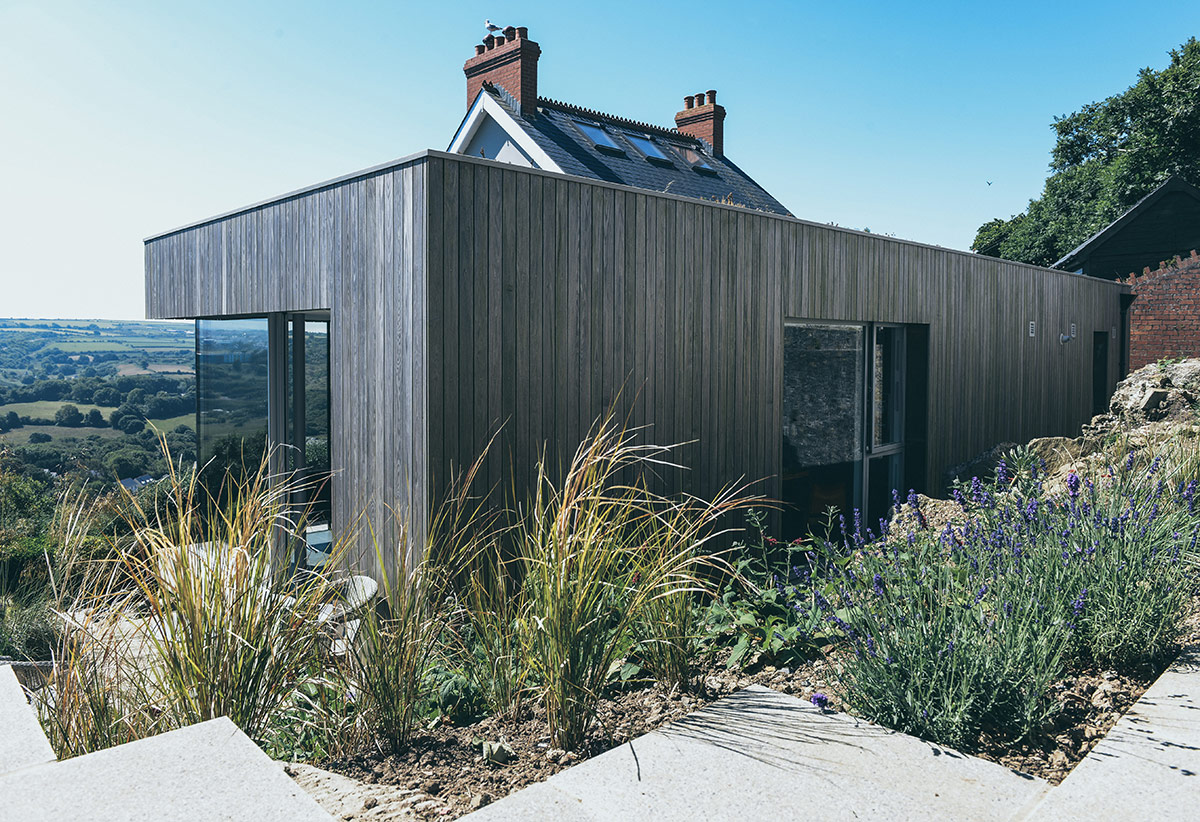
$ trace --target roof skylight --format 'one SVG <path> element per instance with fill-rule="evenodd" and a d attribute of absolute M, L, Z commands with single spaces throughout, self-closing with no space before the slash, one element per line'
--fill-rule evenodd
<path fill-rule="evenodd" d="M 648 137 L 641 135 L 626 133 L 625 136 L 635 148 L 641 152 L 647 161 L 653 164 L 663 166 L 673 166 L 674 164 L 657 143 Z"/>
<path fill-rule="evenodd" d="M 691 148 L 682 148 L 681 150 L 685 159 L 694 170 L 711 173 L 715 173 L 715 169 L 709 164 L 705 155 Z"/>
<path fill-rule="evenodd" d="M 622 149 L 618 146 L 606 130 L 600 127 L 589 123 L 577 122 L 576 124 L 586 137 L 592 141 L 596 148 L 609 150 L 624 153 Z"/>

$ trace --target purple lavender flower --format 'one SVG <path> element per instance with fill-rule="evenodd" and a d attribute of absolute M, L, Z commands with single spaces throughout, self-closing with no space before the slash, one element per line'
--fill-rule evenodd
<path fill-rule="evenodd" d="M 1077 498 L 1080 492 L 1081 481 L 1078 475 L 1073 472 L 1068 474 L 1066 485 L 1067 483 L 1068 496 L 1073 500 Z"/>
<path fill-rule="evenodd" d="M 828 696 L 821 692 L 815 692 L 810 698 L 811 703 L 818 708 L 823 711 L 827 710 L 830 703 L 830 700 Z"/>
<path fill-rule="evenodd" d="M 1031 522 L 1036 518 L 1038 511 L 1038 501 L 1035 497 L 1029 499 L 1024 510 L 1025 518 Z"/>
<path fill-rule="evenodd" d="M 883 581 L 880 574 L 876 573 L 873 578 L 873 590 L 877 596 L 884 596 L 884 591 Z"/>
<path fill-rule="evenodd" d="M 997 465 L 995 473 L 997 485 L 1004 486 L 1007 482 L 1007 466 L 1005 460 L 1001 459 Z"/>
<path fill-rule="evenodd" d="M 919 505 L 919 498 L 914 488 L 909 490 L 907 499 L 907 503 L 916 516 L 919 526 L 925 527 L 927 523 L 924 515 L 921 511 Z"/>

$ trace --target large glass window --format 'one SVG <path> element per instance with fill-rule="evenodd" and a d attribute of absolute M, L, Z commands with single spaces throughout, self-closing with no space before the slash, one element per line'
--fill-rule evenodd
<path fill-rule="evenodd" d="M 826 512 L 832 507 L 846 513 L 859 504 L 863 448 L 864 360 L 863 348 L 864 328 L 858 325 L 803 324 L 784 327 L 782 494 L 791 507 L 785 512 L 784 532 L 798 535 L 823 529 Z"/>
<path fill-rule="evenodd" d="M 196 320 L 197 428 L 199 458 L 213 476 L 223 476 L 227 469 L 238 476 L 257 469 L 265 453 L 268 433 L 269 359 L 268 323 L 266 318 L 228 320 Z"/>
<path fill-rule="evenodd" d="M 834 507 L 849 520 L 851 509 L 861 510 L 867 527 L 874 528 L 891 506 L 893 488 L 904 492 L 906 419 L 907 327 L 886 324 L 840 325 L 819 323 L 786 324 L 783 339 L 783 418 L 782 493 L 786 506 L 783 522 L 784 533 L 789 539 L 825 529 L 828 510 Z"/>

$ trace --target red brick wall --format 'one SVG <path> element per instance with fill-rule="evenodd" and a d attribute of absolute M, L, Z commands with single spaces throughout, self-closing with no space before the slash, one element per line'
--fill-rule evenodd
<path fill-rule="evenodd" d="M 1200 357 L 1200 258 L 1193 249 L 1190 258 L 1175 261 L 1154 271 L 1147 270 L 1141 275 L 1132 275 L 1128 281 L 1136 298 L 1131 305 L 1129 317 L 1130 326 L 1129 367 L 1133 370 L 1165 358 Z"/>
<path fill-rule="evenodd" d="M 476 55 L 465 62 L 464 69 L 467 79 L 467 105 L 471 105 L 485 81 L 501 87 L 516 99 L 527 112 L 537 108 L 537 65 L 540 54 L 540 46 L 535 42 L 527 39 L 527 31 L 524 27 L 514 28 L 510 27 L 504 30 L 505 36 L 499 38 L 489 35 L 482 44 L 476 47 Z"/>
<path fill-rule="evenodd" d="M 680 131 L 703 140 L 713 147 L 714 153 L 719 156 L 723 155 L 723 125 L 726 114 L 725 109 L 716 103 L 716 90 L 710 90 L 685 97 L 685 109 L 675 115 L 676 128 Z"/>

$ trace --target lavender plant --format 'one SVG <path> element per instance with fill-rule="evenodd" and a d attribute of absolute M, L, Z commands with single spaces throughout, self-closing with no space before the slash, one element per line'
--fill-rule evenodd
<path fill-rule="evenodd" d="M 1013 470 L 1002 463 L 993 482 L 974 481 L 953 491 L 963 511 L 962 524 L 935 531 L 924 526 L 915 494 L 908 501 L 916 514 L 914 530 L 871 539 L 855 527 L 843 541 L 816 541 L 821 564 L 832 571 L 820 600 L 827 622 L 844 636 L 851 651 L 843 670 L 849 704 L 867 718 L 948 745 L 968 748 L 984 736 L 1017 741 L 1036 731 L 1056 709 L 1048 688 L 1068 670 L 1094 664 L 1128 669 L 1160 659 L 1171 649 L 1196 580 L 1184 558 L 1194 551 L 1200 526 L 1195 509 L 1196 481 L 1166 471 L 1162 460 L 1140 461 L 1132 457 L 1094 477 L 1068 476 L 1065 494 L 1048 494 L 1032 457 L 1020 452 Z"/>

